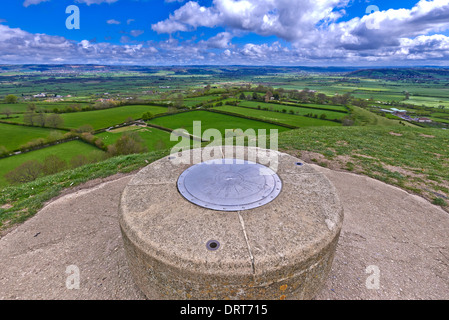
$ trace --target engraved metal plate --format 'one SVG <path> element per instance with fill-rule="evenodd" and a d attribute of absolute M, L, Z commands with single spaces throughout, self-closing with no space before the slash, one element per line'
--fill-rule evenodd
<path fill-rule="evenodd" d="M 253 162 L 233 159 L 219 159 L 205 162 L 195 165 L 184 171 L 180 176 L 177 183 L 179 192 L 189 201 L 199 206 L 213 210 L 224 211 L 238 211 L 256 208 L 264 205 L 272 201 L 280 194 L 282 187 L 282 183 L 279 177 L 274 171 L 267 167 Z"/>

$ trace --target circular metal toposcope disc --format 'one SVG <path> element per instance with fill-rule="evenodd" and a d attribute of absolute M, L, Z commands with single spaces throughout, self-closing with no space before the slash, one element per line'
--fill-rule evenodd
<path fill-rule="evenodd" d="M 238 211 L 256 208 L 264 205 L 272 201 L 280 194 L 282 187 L 282 183 L 278 175 L 271 169 L 263 165 L 248 161 L 233 159 L 219 159 L 205 162 L 195 165 L 184 171 L 180 176 L 177 183 L 179 192 L 189 201 L 199 206 L 213 210 L 224 211 Z"/>

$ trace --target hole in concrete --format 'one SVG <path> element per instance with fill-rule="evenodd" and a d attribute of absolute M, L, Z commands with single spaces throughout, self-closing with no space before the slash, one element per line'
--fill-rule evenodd
<path fill-rule="evenodd" d="M 220 248 L 220 243 L 218 241 L 214 240 L 211 240 L 207 242 L 206 246 L 208 250 L 213 251 L 218 250 L 219 246 Z"/>
<path fill-rule="evenodd" d="M 296 165 L 299 166 L 303 166 L 303 163 L 299 162 L 297 162 Z"/>

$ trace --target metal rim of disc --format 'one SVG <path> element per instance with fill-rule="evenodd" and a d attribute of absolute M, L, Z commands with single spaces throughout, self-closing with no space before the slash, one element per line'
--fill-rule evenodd
<path fill-rule="evenodd" d="M 282 181 L 274 171 L 267 167 L 257 163 L 236 159 L 215 159 L 191 166 L 179 176 L 177 184 L 178 190 L 183 197 L 190 202 L 204 208 L 220 211 L 240 211 L 252 209 L 265 205 L 276 199 L 282 189 Z"/>

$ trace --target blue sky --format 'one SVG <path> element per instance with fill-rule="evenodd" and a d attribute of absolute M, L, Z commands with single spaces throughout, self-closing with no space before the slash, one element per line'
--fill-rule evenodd
<path fill-rule="evenodd" d="M 399 0 L 394 1 L 374 0 L 201 0 L 194 1 L 178 0 L 12 0 L 2 2 L 0 13 L 0 63 L 81 63 L 151 65 L 196 64 L 295 65 L 389 65 L 448 65 L 449 51 L 449 0 Z M 70 16 L 65 12 L 68 5 L 76 5 L 80 12 L 80 29 L 66 29 L 66 19 Z"/>

